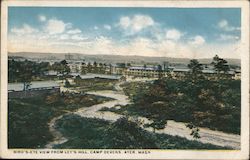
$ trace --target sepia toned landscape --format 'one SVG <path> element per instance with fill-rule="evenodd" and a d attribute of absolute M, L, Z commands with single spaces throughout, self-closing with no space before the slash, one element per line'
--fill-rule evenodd
<path fill-rule="evenodd" d="M 42 7 L 9 7 L 8 46 L 8 148 L 13 149 L 120 149 L 161 149 L 188 150 L 192 149 L 209 150 L 241 150 L 241 63 L 239 46 L 241 36 L 240 10 L 236 8 L 232 9 L 214 8 L 207 9 L 191 8 L 91 8 L 83 7 L 70 8 Z"/>

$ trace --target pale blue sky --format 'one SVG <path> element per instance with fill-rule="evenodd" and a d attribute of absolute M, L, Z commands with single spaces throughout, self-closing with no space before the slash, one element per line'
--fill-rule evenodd
<path fill-rule="evenodd" d="M 157 54 L 159 56 L 182 56 L 191 57 L 195 56 L 204 57 L 209 57 L 211 53 L 201 52 L 205 51 L 216 52 L 221 52 L 222 56 L 236 58 L 239 56 L 232 52 L 237 49 L 238 43 L 240 43 L 241 32 L 240 31 L 241 23 L 240 18 L 241 10 L 237 8 L 103 8 L 57 7 L 9 7 L 8 14 L 9 51 L 35 51 L 40 52 L 42 49 L 46 52 L 75 52 L 91 54 L 136 54 L 150 56 Z M 35 40 L 36 44 L 32 45 Z M 231 53 L 223 53 L 227 51 Z"/>

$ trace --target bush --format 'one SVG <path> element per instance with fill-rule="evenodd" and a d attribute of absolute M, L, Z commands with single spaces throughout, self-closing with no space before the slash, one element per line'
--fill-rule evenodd
<path fill-rule="evenodd" d="M 66 78 L 65 85 L 66 89 L 67 88 L 71 87 L 71 85 L 67 79 Z"/>

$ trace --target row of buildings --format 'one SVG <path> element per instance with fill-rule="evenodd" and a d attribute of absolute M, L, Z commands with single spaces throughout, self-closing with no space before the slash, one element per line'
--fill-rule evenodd
<path fill-rule="evenodd" d="M 149 66 L 144 65 L 142 66 L 130 66 L 113 64 L 109 65 L 101 65 L 101 66 L 98 64 L 94 66 L 93 65 L 89 66 L 89 64 L 77 62 L 69 62 L 68 65 L 70 67 L 71 73 L 78 73 L 82 74 L 91 73 L 108 74 L 113 75 L 119 75 L 135 77 L 153 77 L 153 78 L 161 76 L 165 77 L 169 75 L 173 76 L 171 77 L 176 77 L 184 75 L 189 72 L 190 72 L 190 69 L 186 66 L 170 66 L 169 63 L 164 63 L 163 65 Z M 203 67 L 202 72 L 207 75 L 212 75 L 217 74 L 217 73 L 211 64 L 204 64 L 202 65 Z M 235 79 L 240 79 L 241 75 L 241 71 L 240 67 L 234 69 L 230 69 L 226 74 L 231 77 Z"/>
<path fill-rule="evenodd" d="M 191 71 L 186 65 L 182 64 L 178 65 L 174 65 L 166 62 L 161 65 L 134 65 L 122 63 L 123 64 L 105 64 L 93 62 L 91 63 L 86 63 L 81 60 L 72 60 L 68 56 L 67 64 L 70 69 L 70 75 L 73 79 L 79 77 L 82 79 L 92 79 L 96 78 L 118 80 L 123 80 L 127 78 L 141 77 L 148 78 L 153 78 L 166 77 L 170 76 L 174 78 L 179 78 L 184 76 Z M 9 98 L 19 98 L 37 96 L 37 95 L 46 94 L 54 92 L 60 92 L 60 85 L 52 81 L 42 81 L 38 82 L 33 82 L 28 90 L 24 91 L 22 83 L 8 84 L 8 94 Z M 241 71 L 240 67 L 234 67 L 232 70 L 232 68 L 225 74 L 234 79 L 241 79 Z M 202 72 L 206 75 L 213 75 L 217 73 L 211 64 L 202 64 Z M 49 70 L 45 75 L 50 76 L 58 77 L 61 75 L 57 71 Z M 56 62 L 60 62 L 60 60 L 40 60 L 36 62 L 49 62 L 51 66 Z M 24 59 L 20 58 L 20 62 Z"/>
<path fill-rule="evenodd" d="M 138 65 L 133 65 L 126 63 L 116 63 L 110 64 L 91 62 L 86 62 L 82 60 L 78 60 L 73 58 L 70 54 L 66 54 L 65 59 L 67 60 L 67 64 L 70 69 L 70 72 L 74 74 L 84 74 L 82 75 L 89 73 L 99 74 L 112 75 L 119 75 L 135 77 L 151 77 L 155 78 L 161 76 L 165 77 L 169 75 L 173 77 L 175 77 L 182 76 L 190 71 L 186 64 L 180 64 L 182 63 L 177 64 L 166 62 L 160 65 L 161 64 L 155 65 L 144 65 L 146 64 Z M 234 68 L 231 68 L 226 74 L 231 77 L 235 79 L 240 79 L 241 75 L 241 70 L 240 66 L 234 66 Z M 203 69 L 202 72 L 207 75 L 212 75 L 217 73 L 211 64 L 202 64 Z M 60 60 L 52 59 L 30 59 L 30 60 L 38 62 L 47 62 L 51 65 L 52 65 L 56 62 L 60 62 Z M 51 70 L 46 73 L 45 74 L 49 76 L 60 76 L 60 74 L 53 70 Z M 20 61 L 25 59 L 19 58 Z"/>

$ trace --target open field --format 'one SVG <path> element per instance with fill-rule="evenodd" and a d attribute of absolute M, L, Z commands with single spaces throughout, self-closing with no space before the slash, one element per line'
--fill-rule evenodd
<path fill-rule="evenodd" d="M 103 90 L 112 90 L 114 89 L 114 85 L 118 82 L 117 80 L 113 80 L 105 79 L 96 78 L 92 79 L 87 79 L 75 80 L 76 84 L 72 86 L 73 88 L 78 90 L 79 91 L 88 92 L 86 91 Z"/>

